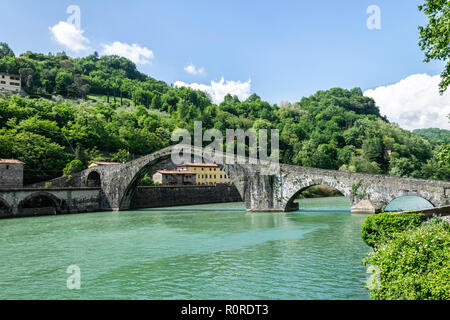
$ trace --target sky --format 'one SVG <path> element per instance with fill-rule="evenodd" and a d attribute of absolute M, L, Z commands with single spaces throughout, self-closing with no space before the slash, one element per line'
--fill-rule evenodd
<path fill-rule="evenodd" d="M 418 45 L 418 25 L 426 25 L 426 17 L 416 7 L 424 0 L 347 0 L 283 1 L 243 0 L 139 1 L 64 0 L 52 1 L 1 0 L 2 26 L 0 30 L 0 42 L 7 42 L 17 55 L 28 50 L 45 53 L 64 51 L 71 56 L 82 57 L 97 51 L 100 55 L 113 54 L 124 56 L 135 62 L 140 71 L 174 86 L 188 86 L 208 92 L 215 103 L 220 103 L 227 93 L 236 94 L 241 100 L 253 93 L 272 103 L 284 101 L 295 102 L 318 91 L 338 87 L 349 89 L 360 86 L 366 96 L 374 98 L 382 114 L 405 129 L 436 127 L 450 129 L 449 120 L 446 115 L 450 113 L 450 91 L 440 96 L 438 91 L 439 75 L 444 66 L 443 62 L 423 63 L 424 55 Z"/>

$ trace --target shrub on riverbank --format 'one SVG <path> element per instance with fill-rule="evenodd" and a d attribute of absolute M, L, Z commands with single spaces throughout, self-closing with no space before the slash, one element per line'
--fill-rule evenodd
<path fill-rule="evenodd" d="M 371 216 L 366 219 L 362 229 L 362 237 L 365 243 L 373 248 L 391 239 L 394 234 L 402 231 L 415 229 L 422 224 L 425 219 L 425 215 L 421 214 L 400 214 L 383 213 Z"/>
<path fill-rule="evenodd" d="M 373 265 L 376 272 L 375 285 L 371 288 L 370 297 L 376 300 L 450 300 L 450 223 L 440 218 L 436 218 L 424 223 L 414 230 L 407 230 L 391 235 L 391 239 L 379 245 L 363 262 L 367 265 Z"/>

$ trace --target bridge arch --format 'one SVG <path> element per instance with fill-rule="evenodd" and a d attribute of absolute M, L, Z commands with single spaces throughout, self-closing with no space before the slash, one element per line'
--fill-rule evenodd
<path fill-rule="evenodd" d="M 165 153 L 158 157 L 154 158 L 150 157 L 149 161 L 142 166 L 141 166 L 137 172 L 132 175 L 130 182 L 126 186 L 125 191 L 120 201 L 119 206 L 120 210 L 125 210 L 130 208 L 133 195 L 140 180 L 156 165 L 170 158 L 171 153 Z"/>
<path fill-rule="evenodd" d="M 57 214 L 62 212 L 65 205 L 65 201 L 60 199 L 53 194 L 49 192 L 40 191 L 31 194 L 24 198 L 19 204 L 18 208 L 19 214 L 26 216 L 27 215 L 40 215 Z"/>
<path fill-rule="evenodd" d="M 383 209 L 386 210 L 388 206 L 394 204 L 395 206 L 395 202 L 403 198 L 404 199 L 408 197 L 411 197 L 411 201 L 416 201 L 416 203 L 418 199 L 422 199 L 420 206 L 422 207 L 418 208 L 408 208 L 408 205 L 406 204 L 401 207 L 396 207 L 395 211 L 413 210 L 417 210 L 433 208 L 437 206 L 425 195 L 420 195 L 420 193 L 419 192 L 415 194 L 410 192 L 408 194 L 397 196 L 392 197 L 392 196 L 387 199 L 386 204 Z M 412 199 L 415 198 L 417 199 Z"/>
<path fill-rule="evenodd" d="M 96 170 L 91 170 L 86 177 L 85 184 L 88 187 L 101 187 L 101 181 L 102 181 L 100 172 Z"/>
<path fill-rule="evenodd" d="M 330 183 L 321 179 L 319 179 L 312 182 L 307 183 L 303 183 L 300 187 L 296 188 L 298 190 L 290 195 L 284 207 L 284 211 L 291 211 L 297 208 L 297 205 L 294 203 L 300 194 L 309 188 L 315 186 L 323 185 L 324 186 L 330 187 L 338 191 L 345 197 L 348 199 L 350 206 L 353 202 L 352 195 L 348 192 L 348 188 L 344 187 L 338 183 Z"/>
<path fill-rule="evenodd" d="M 7 202 L 7 201 L 0 197 L 0 217 L 5 215 L 8 216 L 12 214 L 12 208 Z"/>
<path fill-rule="evenodd" d="M 119 197 L 118 201 L 119 203 L 119 210 L 125 210 L 130 209 L 134 192 L 140 180 L 156 165 L 171 158 L 173 149 L 173 146 L 161 150 L 127 163 L 123 169 L 127 178 L 121 181 L 117 181 L 118 185 Z M 243 191 L 238 187 L 239 181 L 236 169 L 234 165 L 220 164 L 216 164 L 225 172 L 232 182 L 232 183 L 238 190 L 238 191 L 243 199 Z M 193 147 L 191 150 L 191 163 L 196 156 L 204 161 L 213 163 L 214 161 L 208 153 L 204 153 L 202 148 L 197 148 Z"/>

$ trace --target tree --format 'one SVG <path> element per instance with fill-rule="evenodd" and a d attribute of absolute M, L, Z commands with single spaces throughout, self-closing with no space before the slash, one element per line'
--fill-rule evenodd
<path fill-rule="evenodd" d="M 78 90 L 80 94 L 83 99 L 86 99 L 88 93 L 90 89 L 89 79 L 79 75 L 76 75 L 74 78 L 74 84 Z"/>
<path fill-rule="evenodd" d="M 19 71 L 22 81 L 22 82 L 27 89 L 31 89 L 32 85 L 33 76 L 34 74 L 34 70 L 31 68 L 21 68 Z"/>
<path fill-rule="evenodd" d="M 450 167 L 450 144 L 448 144 L 440 147 L 440 148 L 438 151 L 437 156 L 439 163 L 439 165 L 443 166 L 447 166 Z"/>
<path fill-rule="evenodd" d="M 7 43 L 3 42 L 0 42 L 0 58 L 7 57 L 15 57 L 15 55 L 14 53 Z"/>
<path fill-rule="evenodd" d="M 127 150 L 123 149 L 121 149 L 116 153 L 111 155 L 111 161 L 116 161 L 124 163 L 130 160 L 130 154 Z"/>
<path fill-rule="evenodd" d="M 57 74 L 55 81 L 55 92 L 64 96 L 68 95 L 70 85 L 73 84 L 73 78 L 71 74 L 67 72 L 62 71 Z"/>
<path fill-rule="evenodd" d="M 425 62 L 429 62 L 432 60 L 440 60 L 446 62 L 446 66 L 441 74 L 442 80 L 440 84 L 440 92 L 441 94 L 447 89 L 450 84 L 450 6 L 450 2 L 447 0 L 425 0 L 425 4 L 419 5 L 419 10 L 424 12 L 428 17 L 428 24 L 424 27 L 419 25 L 420 39 L 419 44 L 421 48 L 425 53 Z"/>
<path fill-rule="evenodd" d="M 79 160 L 71 160 L 73 161 L 69 162 L 63 170 L 63 176 L 68 176 L 75 173 L 79 172 L 85 169 L 85 167 L 81 161 Z"/>
<path fill-rule="evenodd" d="M 24 177 L 25 183 L 31 183 L 48 180 L 50 178 L 59 176 L 68 160 L 68 154 L 63 151 L 63 147 L 53 142 L 49 139 L 40 135 L 28 132 L 18 133 L 14 138 L 14 143 L 11 156 L 25 162 L 24 173 Z"/>

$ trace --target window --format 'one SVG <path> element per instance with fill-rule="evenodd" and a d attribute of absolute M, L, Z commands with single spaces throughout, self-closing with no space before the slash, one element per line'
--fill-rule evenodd
<path fill-rule="evenodd" d="M 220 175 L 220 179 L 222 179 L 222 175 Z"/>
<path fill-rule="evenodd" d="M 6 165 L 6 170 L 10 169 L 9 168 L 9 165 Z"/>
<path fill-rule="evenodd" d="M 214 175 L 214 179 L 216 179 L 216 175 Z"/>

